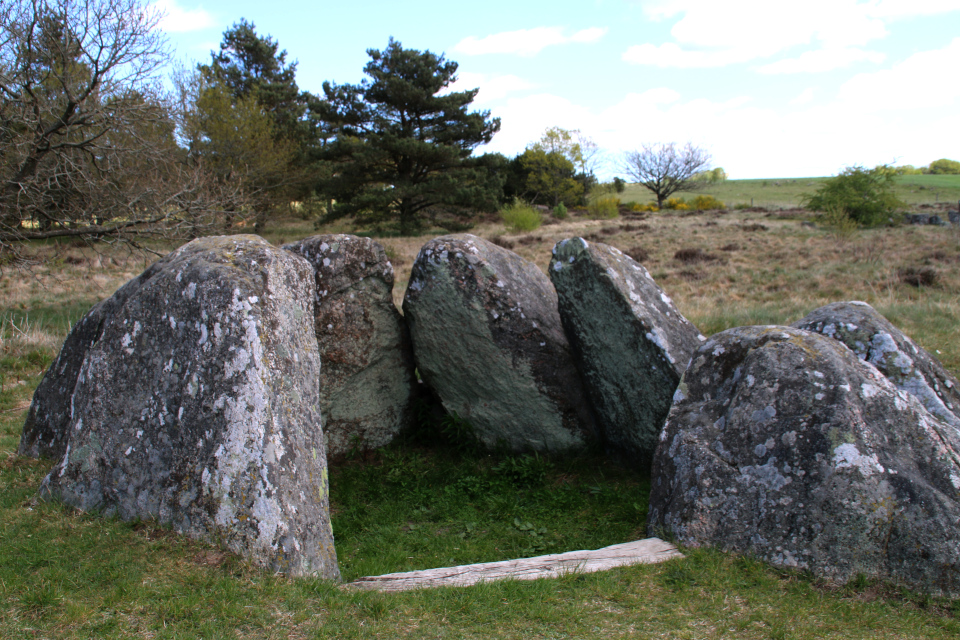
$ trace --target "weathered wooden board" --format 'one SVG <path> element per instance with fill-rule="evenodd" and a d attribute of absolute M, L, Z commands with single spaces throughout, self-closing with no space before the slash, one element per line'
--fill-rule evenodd
<path fill-rule="evenodd" d="M 674 546 L 657 538 L 651 538 L 610 546 L 596 550 L 582 550 L 528 558 L 380 575 L 359 578 L 345 586 L 368 590 L 399 591 L 446 586 L 468 586 L 481 582 L 505 579 L 526 580 L 555 577 L 572 573 L 587 573 L 636 564 L 651 564 L 684 557 Z"/>

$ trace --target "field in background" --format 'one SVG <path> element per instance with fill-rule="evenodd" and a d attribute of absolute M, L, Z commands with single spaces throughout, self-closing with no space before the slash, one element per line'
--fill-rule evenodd
<path fill-rule="evenodd" d="M 812 195 L 827 178 L 800 178 L 794 179 L 730 180 L 707 186 L 703 191 L 678 193 L 677 197 L 690 198 L 702 193 L 712 195 L 731 208 L 740 205 L 774 208 L 793 208 L 801 206 L 804 196 Z M 952 203 L 955 209 L 960 197 L 960 175 L 906 175 L 896 177 L 896 195 L 910 205 Z M 619 197 L 623 202 L 634 201 L 641 203 L 656 202 L 649 191 L 630 183 Z"/>
<path fill-rule="evenodd" d="M 15 452 L 30 396 L 70 326 L 93 304 L 144 268 L 151 259 L 102 247 L 101 254 L 80 245 L 40 248 L 40 265 L 30 274 L 3 274 L 0 289 L 0 637 L 303 638 L 609 638 L 632 637 L 711 638 L 954 638 L 960 636 L 960 602 L 925 597 L 864 579 L 841 587 L 716 551 L 690 550 L 685 561 L 549 580 L 390 595 L 344 591 L 322 581 L 286 579 L 261 572 L 210 545 L 185 540 L 151 523 L 125 523 L 82 514 L 34 499 L 38 485 L 51 464 L 17 457 Z M 554 242 L 576 235 L 613 245 L 638 257 L 691 321 L 708 334 L 738 325 L 789 323 L 828 301 L 866 300 L 942 361 L 955 374 L 960 373 L 960 237 L 957 227 L 904 227 L 862 231 L 848 240 L 839 240 L 796 211 L 667 212 L 600 222 L 576 217 L 516 235 L 490 219 L 471 232 L 509 247 L 546 270 Z M 345 578 L 599 546 L 643 536 L 649 478 L 643 469 L 625 468 L 588 456 L 571 460 L 480 453 L 424 444 L 434 440 L 428 432 L 409 444 L 347 462 L 330 474 L 337 551 Z M 380 238 L 397 271 L 396 302 L 400 303 L 416 253 L 432 233 L 419 238 Z M 314 234 L 311 222 L 292 219 L 268 229 L 267 238 L 278 244 Z M 910 285 L 909 270 L 930 273 L 930 286 Z M 344 222 L 324 231 L 360 232 Z M 782 184 L 777 199 L 792 197 Z"/>

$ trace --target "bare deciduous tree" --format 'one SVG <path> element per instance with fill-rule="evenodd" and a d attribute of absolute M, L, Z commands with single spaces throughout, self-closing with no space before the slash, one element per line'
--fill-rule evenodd
<path fill-rule="evenodd" d="M 213 180 L 176 145 L 173 111 L 161 93 L 159 76 L 168 54 L 164 35 L 158 30 L 159 14 L 143 0 L 0 0 L 0 264 L 19 262 L 25 241 L 60 237 L 134 239 L 145 234 L 195 234 L 214 220 L 226 201 L 241 196 Z"/>
<path fill-rule="evenodd" d="M 640 150 L 626 152 L 623 157 L 621 168 L 632 180 L 655 194 L 658 208 L 662 208 L 667 198 L 678 191 L 689 191 L 699 189 L 704 182 L 700 175 L 710 165 L 711 157 L 707 151 L 690 143 L 680 147 L 673 143 L 644 144 Z"/>

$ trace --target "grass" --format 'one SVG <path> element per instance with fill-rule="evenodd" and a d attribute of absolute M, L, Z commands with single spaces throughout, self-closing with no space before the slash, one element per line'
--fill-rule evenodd
<path fill-rule="evenodd" d="M 691 199 L 699 194 L 710 194 L 731 208 L 740 205 L 773 208 L 794 208 L 800 206 L 804 196 L 813 194 L 826 178 L 742 180 L 729 180 L 707 187 L 702 191 L 676 193 L 679 198 Z M 955 207 L 960 199 L 960 175 L 906 175 L 896 177 L 896 196 L 910 205 L 952 203 Z M 628 184 L 624 192 L 618 195 L 623 202 L 635 201 L 639 203 L 656 202 L 650 191 L 633 184 Z"/>
<path fill-rule="evenodd" d="M 644 524 L 637 518 L 646 511 L 650 483 L 638 474 L 597 457 L 587 456 L 564 460 L 525 455 L 460 454 L 420 448 L 392 448 L 359 463 L 348 464 L 333 471 L 330 483 L 339 485 L 335 495 L 334 526 L 343 540 L 356 540 L 356 544 L 338 546 L 340 567 L 346 580 L 390 572 L 491 561 L 601 547 L 644 536 Z M 569 514 L 576 514 L 575 523 L 562 521 Z"/>
<path fill-rule="evenodd" d="M 0 288 L 0 638 L 78 638 L 605 638 L 638 637 L 699 638 L 956 638 L 960 632 L 960 602 L 926 597 L 865 579 L 839 586 L 714 550 L 687 549 L 683 561 L 546 580 L 396 594 L 348 591 L 322 581 L 287 579 L 260 571 L 210 545 L 184 539 L 157 525 L 106 520 L 35 500 L 38 484 L 52 464 L 14 455 L 30 396 L 72 321 L 144 267 L 144 259 L 106 247 L 100 256 L 87 247 L 50 245 L 36 248 L 41 264 L 31 274 L 3 274 Z M 726 213 L 665 212 L 615 220 L 588 220 L 573 214 L 516 239 L 515 251 L 546 270 L 554 242 L 576 235 L 634 251 L 687 317 L 708 334 L 736 325 L 791 323 L 821 304 L 846 299 L 865 299 L 956 372 L 960 372 L 960 235 L 954 228 L 906 227 L 858 231 L 845 238 L 801 223 L 813 220 L 794 211 L 730 211 Z M 649 473 L 589 456 L 562 459 L 457 451 L 422 434 L 409 442 L 346 462 L 331 471 L 331 497 L 337 550 L 344 578 L 595 547 L 643 537 Z M 381 238 L 397 271 L 396 302 L 401 299 L 414 257 L 426 238 Z M 280 220 L 266 235 L 275 244 L 314 234 L 309 220 Z M 914 287 L 897 277 L 906 268 L 930 268 L 938 274 L 932 286 Z M 505 233 L 503 224 L 489 219 L 471 232 L 489 239 Z M 359 231 L 343 222 L 334 231 Z"/>

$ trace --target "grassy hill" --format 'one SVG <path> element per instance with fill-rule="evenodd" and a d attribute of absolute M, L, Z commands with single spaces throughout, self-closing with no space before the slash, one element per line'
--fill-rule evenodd
<path fill-rule="evenodd" d="M 800 206 L 805 195 L 812 195 L 826 178 L 808 178 L 747 180 L 729 180 L 706 188 L 696 193 L 682 192 L 676 195 L 686 198 L 700 194 L 711 194 L 731 208 L 740 205 L 775 208 L 794 208 Z M 949 202 L 956 204 L 960 199 L 960 175 L 912 175 L 896 177 L 896 194 L 909 205 L 931 204 Z M 650 192 L 636 185 L 630 184 L 620 196 L 622 202 L 634 201 L 643 203 L 655 201 Z"/>

